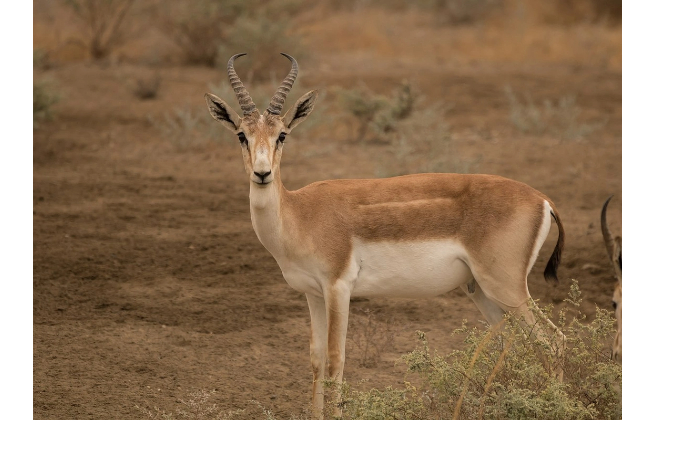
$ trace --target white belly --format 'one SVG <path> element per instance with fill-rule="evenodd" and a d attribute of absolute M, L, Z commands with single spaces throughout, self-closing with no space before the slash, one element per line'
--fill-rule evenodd
<path fill-rule="evenodd" d="M 381 297 L 431 297 L 448 292 L 471 280 L 471 272 L 465 262 L 466 252 L 461 244 L 453 240 L 436 240 L 420 242 L 385 242 L 373 243 L 354 240 L 352 261 L 360 267 L 352 294 L 354 296 Z"/>

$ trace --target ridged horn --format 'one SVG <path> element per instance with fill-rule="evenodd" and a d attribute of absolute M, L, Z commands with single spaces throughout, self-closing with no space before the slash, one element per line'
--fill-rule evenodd
<path fill-rule="evenodd" d="M 248 92 L 243 85 L 234 68 L 234 61 L 238 58 L 247 54 L 248 53 L 240 53 L 231 57 L 228 62 L 228 72 L 230 83 L 236 95 L 244 116 L 246 116 L 256 111 L 256 107 Z"/>
<path fill-rule="evenodd" d="M 607 223 L 606 215 L 607 205 L 614 195 L 611 195 L 606 201 L 602 207 L 601 216 L 601 229 L 605 244 L 610 260 L 613 261 L 614 240 L 612 236 Z"/>
<path fill-rule="evenodd" d="M 295 80 L 298 74 L 298 65 L 296 60 L 291 56 L 285 53 L 280 53 L 292 62 L 292 68 L 287 76 L 283 81 L 271 99 L 267 112 L 274 115 L 280 115 L 287 96 L 290 91 Z"/>

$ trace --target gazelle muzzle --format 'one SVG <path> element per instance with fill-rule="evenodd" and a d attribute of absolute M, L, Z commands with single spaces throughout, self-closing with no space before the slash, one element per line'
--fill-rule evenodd
<path fill-rule="evenodd" d="M 272 171 L 268 171 L 263 173 L 255 172 L 254 171 L 254 175 L 258 178 L 260 182 L 258 183 L 261 185 L 266 185 L 271 182 L 269 181 L 265 182 L 265 179 L 269 177 Z"/>

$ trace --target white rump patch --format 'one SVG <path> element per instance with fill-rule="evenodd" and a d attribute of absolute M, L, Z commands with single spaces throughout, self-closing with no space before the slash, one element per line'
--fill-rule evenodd
<path fill-rule="evenodd" d="M 529 274 L 536 260 L 540 250 L 546 239 L 549 233 L 551 225 L 551 206 L 546 200 L 542 200 L 544 204 L 543 209 L 543 218 L 533 249 L 529 262 L 527 272 Z"/>

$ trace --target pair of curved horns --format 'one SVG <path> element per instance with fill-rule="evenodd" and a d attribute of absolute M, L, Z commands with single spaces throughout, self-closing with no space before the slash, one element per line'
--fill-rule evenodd
<path fill-rule="evenodd" d="M 244 115 L 246 116 L 256 111 L 257 109 L 250 95 L 243 85 L 234 68 L 234 61 L 240 57 L 246 55 L 246 53 L 242 53 L 232 56 L 228 62 L 228 72 L 230 83 L 236 95 Z M 274 115 L 280 115 L 283 106 L 287 96 L 298 74 L 298 65 L 295 59 L 291 56 L 285 53 L 280 53 L 291 61 L 292 67 L 289 73 L 271 99 L 268 107 L 266 111 Z"/>

